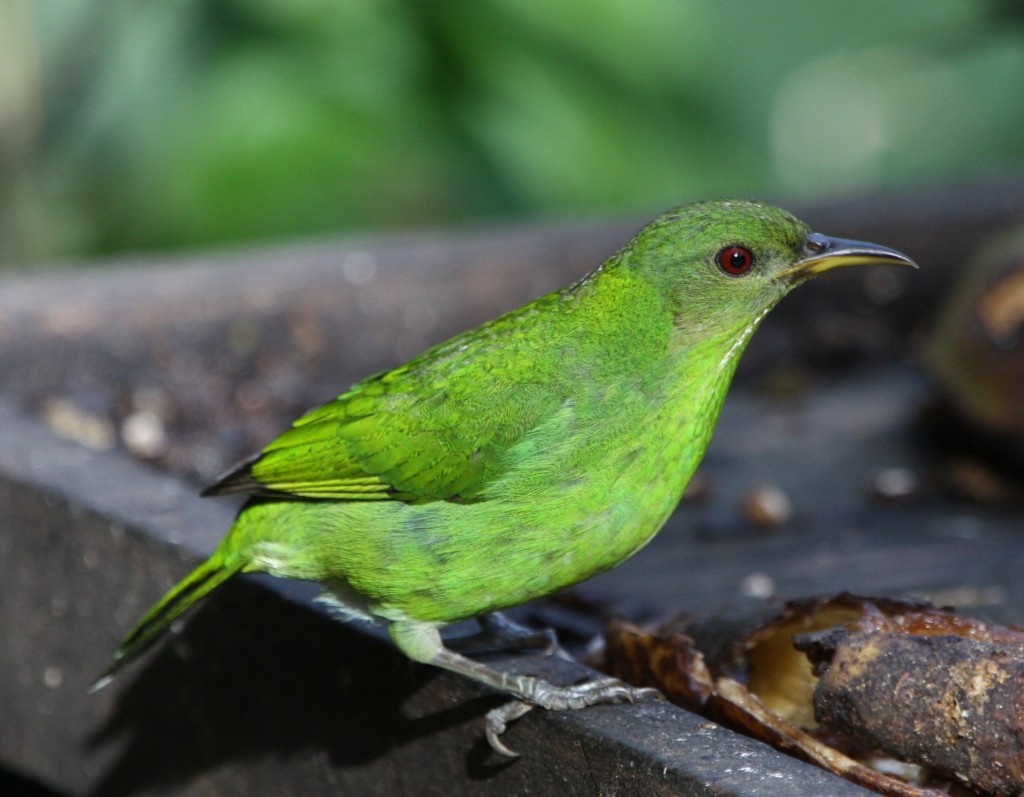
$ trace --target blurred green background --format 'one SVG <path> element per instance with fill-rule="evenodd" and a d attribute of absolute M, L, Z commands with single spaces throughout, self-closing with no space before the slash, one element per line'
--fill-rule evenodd
<path fill-rule="evenodd" d="M 1020 173 L 1024 162 L 1024 3 L 956 0 L 861 0 L 857 2 L 708 0 L 0 0 L 0 265 L 7 267 L 115 252 L 330 234 L 351 230 L 463 225 L 497 220 L 657 211 L 690 198 L 727 195 L 809 198 L 897 186 L 947 183 Z"/>

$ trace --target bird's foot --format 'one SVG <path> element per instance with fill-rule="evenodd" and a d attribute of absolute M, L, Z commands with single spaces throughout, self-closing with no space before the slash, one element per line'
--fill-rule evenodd
<path fill-rule="evenodd" d="M 494 612 L 477 618 L 481 630 L 476 633 L 450 640 L 447 646 L 465 655 L 476 655 L 528 648 L 541 648 L 544 656 L 550 656 L 558 650 L 557 636 L 552 628 L 533 629 L 512 620 L 502 612 Z"/>
<path fill-rule="evenodd" d="M 633 687 L 617 679 L 609 677 L 600 677 L 580 684 L 564 687 L 560 687 L 538 679 L 529 679 L 530 693 L 527 699 L 515 700 L 491 710 L 486 717 L 486 738 L 493 749 L 500 754 L 510 757 L 517 757 L 518 753 L 509 748 L 500 738 L 507 728 L 508 724 L 520 718 L 537 706 L 549 710 L 576 710 L 595 705 L 608 703 L 633 702 L 650 697 L 662 697 L 658 689 Z"/>
<path fill-rule="evenodd" d="M 446 669 L 503 692 L 513 695 L 516 700 L 491 711 L 487 718 L 486 736 L 493 749 L 501 754 L 512 757 L 518 755 L 499 740 L 509 723 L 521 717 L 536 706 L 549 710 L 575 710 L 603 703 L 632 702 L 660 694 L 656 689 L 632 687 L 616 679 L 602 676 L 572 686 L 557 686 L 534 676 L 500 671 L 486 664 L 469 658 L 444 646 L 437 628 L 430 624 L 409 622 L 403 623 L 393 622 L 390 627 L 391 636 L 400 649 L 413 659 Z"/>

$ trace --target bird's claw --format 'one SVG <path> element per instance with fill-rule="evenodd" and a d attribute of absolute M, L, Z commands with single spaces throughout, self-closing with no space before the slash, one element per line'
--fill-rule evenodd
<path fill-rule="evenodd" d="M 509 724 L 522 717 L 536 706 L 551 710 L 575 710 L 603 703 L 635 702 L 648 697 L 662 698 L 661 692 L 655 688 L 631 686 L 611 677 L 604 677 L 567 687 L 557 687 L 541 682 L 537 684 L 542 687 L 530 701 L 515 700 L 491 710 L 486 717 L 486 737 L 490 745 L 497 753 L 512 758 L 520 756 L 499 739 Z"/>
<path fill-rule="evenodd" d="M 660 692 L 656 689 L 645 687 L 634 687 L 612 677 L 601 677 L 568 687 L 558 687 L 539 681 L 537 692 L 533 699 L 536 704 L 550 710 L 574 710 L 605 703 L 635 702 L 647 697 L 660 696 Z"/>
<path fill-rule="evenodd" d="M 486 717 L 486 737 L 493 750 L 500 754 L 510 758 L 517 758 L 520 754 L 503 743 L 500 738 L 506 729 L 508 724 L 520 718 L 533 709 L 535 705 L 519 700 L 514 700 L 491 710 Z"/>

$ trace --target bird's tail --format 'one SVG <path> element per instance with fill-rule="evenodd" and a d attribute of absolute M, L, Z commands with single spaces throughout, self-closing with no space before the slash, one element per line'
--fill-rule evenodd
<path fill-rule="evenodd" d="M 110 665 L 91 687 L 89 692 L 94 692 L 106 686 L 120 669 L 147 649 L 167 628 L 178 617 L 243 567 L 245 562 L 244 557 L 233 557 L 233 561 L 226 563 L 219 549 L 205 562 L 198 567 L 172 589 L 145 614 L 123 640 Z"/>

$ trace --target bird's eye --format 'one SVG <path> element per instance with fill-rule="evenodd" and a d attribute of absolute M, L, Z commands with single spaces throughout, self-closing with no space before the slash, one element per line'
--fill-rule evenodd
<path fill-rule="evenodd" d="M 721 270 L 731 276 L 742 276 L 749 272 L 754 264 L 754 254 L 745 246 L 734 245 L 722 249 L 716 257 L 716 261 Z"/>

